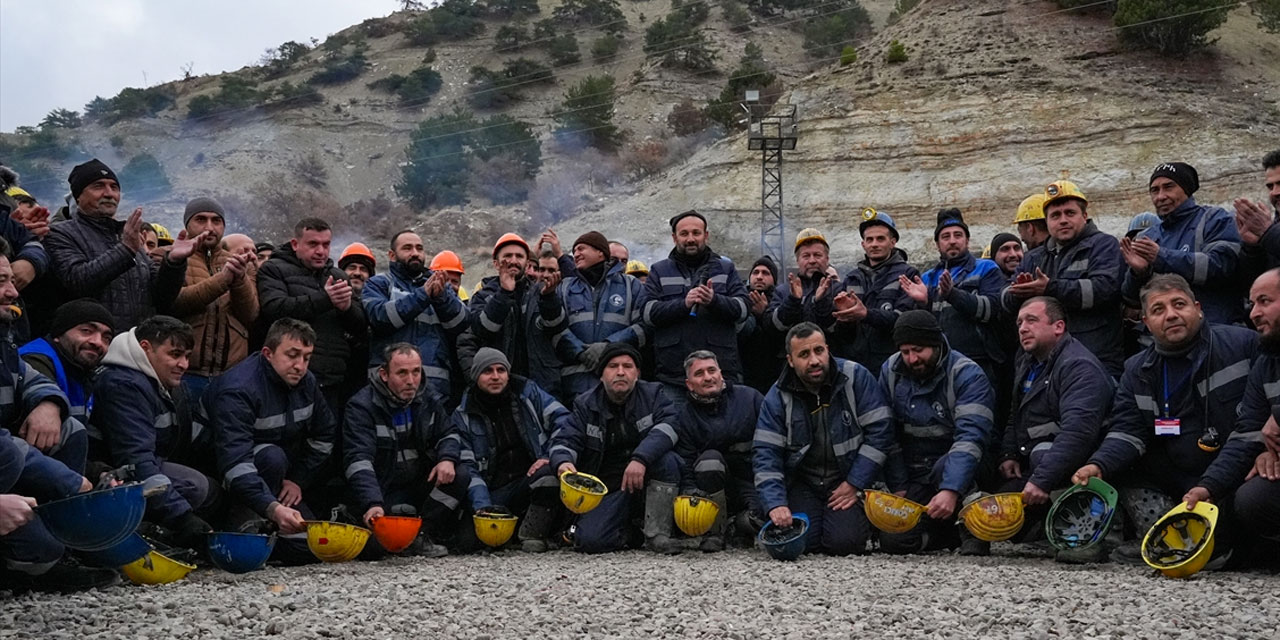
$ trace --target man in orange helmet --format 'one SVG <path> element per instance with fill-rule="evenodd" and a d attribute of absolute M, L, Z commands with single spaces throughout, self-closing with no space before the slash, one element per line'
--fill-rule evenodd
<path fill-rule="evenodd" d="M 376 274 L 376 261 L 371 251 L 363 243 L 355 242 L 347 246 L 341 254 L 337 266 L 345 272 L 356 297 L 360 296 L 367 281 Z"/>
<path fill-rule="evenodd" d="M 469 296 L 462 284 L 462 277 L 465 273 L 465 269 L 459 257 L 453 251 L 443 250 L 433 257 L 429 267 L 432 272 L 442 272 L 447 282 L 457 293 L 460 300 L 467 301 Z"/>

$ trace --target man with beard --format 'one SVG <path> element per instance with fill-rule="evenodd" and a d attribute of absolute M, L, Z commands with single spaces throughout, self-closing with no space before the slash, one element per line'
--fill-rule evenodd
<path fill-rule="evenodd" d="M 548 549 L 553 526 L 560 515 L 558 496 L 559 483 L 550 464 L 550 439 L 555 432 L 569 427 L 573 417 L 566 408 L 531 380 L 511 375 L 507 358 L 497 349 L 481 348 L 474 359 L 468 375 L 471 383 L 451 418 L 453 427 L 463 439 L 476 479 L 470 484 L 471 508 L 477 512 L 498 504 L 521 518 L 518 539 L 524 552 L 542 552 Z"/>
<path fill-rule="evenodd" d="M 455 405 L 453 390 L 453 366 L 457 338 L 466 328 L 467 312 L 443 271 L 432 271 L 425 268 L 427 258 L 421 237 L 407 228 L 394 235 L 391 242 L 388 272 L 372 276 L 365 285 L 361 298 L 372 334 L 370 365 L 380 365 L 387 346 L 396 343 L 408 343 L 414 345 L 423 359 L 422 368 L 426 386 L 447 409 Z"/>
<path fill-rule="evenodd" d="M 1157 274 L 1150 279 L 1141 292 L 1143 319 L 1153 338 L 1153 345 L 1128 360 L 1115 397 L 1109 430 L 1086 464 L 1074 472 L 1073 481 L 1082 485 L 1092 477 L 1100 477 L 1119 488 L 1121 506 L 1136 531 L 1145 532 L 1198 482 L 1228 436 L 1217 429 L 1224 416 L 1233 416 L 1244 392 L 1258 341 L 1257 333 L 1240 327 L 1208 324 L 1188 282 L 1176 274 Z M 1141 564 L 1141 555 L 1137 542 L 1117 549 L 1112 558 L 1118 561 Z M 1219 547 L 1224 551 L 1230 546 L 1220 534 Z"/>
<path fill-rule="evenodd" d="M 692 352 L 685 360 L 688 401 L 677 418 L 678 445 L 676 450 L 684 467 L 682 492 L 698 491 L 716 504 L 719 510 L 711 529 L 701 540 L 700 547 L 702 551 L 714 552 L 724 549 L 727 523 L 733 523 L 737 537 L 751 538 L 763 523 L 754 486 L 751 456 L 752 439 L 763 397 L 759 392 L 749 387 L 724 381 L 715 354 L 705 350 Z"/>
<path fill-rule="evenodd" d="M 626 343 L 641 349 L 646 343 L 646 334 L 640 318 L 644 303 L 644 285 L 634 278 L 623 273 L 625 262 L 609 256 L 610 245 L 604 235 L 592 230 L 576 239 L 572 248 L 575 272 L 562 280 L 556 290 L 540 299 L 540 312 L 553 344 L 564 366 L 561 371 L 563 393 L 568 397 L 574 397 L 590 389 L 597 382 L 593 372 L 600 356 L 610 343 Z"/>
<path fill-rule="evenodd" d="M 306 322 L 315 333 L 314 362 L 309 364 L 308 372 L 314 375 L 328 401 L 331 415 L 340 415 L 348 390 L 345 384 L 349 362 L 353 355 L 351 336 L 363 336 L 367 330 L 363 306 L 355 299 L 354 291 L 344 273 L 336 267 L 330 257 L 332 230 L 326 221 L 316 218 L 304 218 L 294 225 L 294 238 L 259 268 L 257 282 L 262 323 L 268 325 L 280 319 L 289 318 Z"/>
<path fill-rule="evenodd" d="M 1024 257 L 1022 241 L 1015 235 L 1008 233 L 999 233 L 992 240 L 989 246 L 991 258 L 999 266 L 1004 277 L 1008 280 L 1012 279 Z"/>
<path fill-rule="evenodd" d="M 1029 253 L 1018 268 L 1013 282 L 1002 291 L 1003 307 L 1008 314 L 1016 314 L 1023 301 L 1039 295 L 1056 298 L 1067 312 L 1067 330 L 1101 361 L 1112 376 L 1118 377 L 1123 369 L 1123 302 L 1119 291 L 1124 271 L 1124 262 L 1118 241 L 1114 237 L 1099 231 L 1087 213 L 1088 201 L 1075 184 L 1064 180 L 1046 186 L 1045 212 L 1052 238 Z"/>
<path fill-rule="evenodd" d="M 1037 248 L 1047 241 L 1050 235 L 1045 217 L 1044 206 L 1046 196 L 1042 193 L 1036 193 L 1024 199 L 1018 208 L 1015 218 L 1015 223 L 1019 236 L 1026 246 L 1026 250 L 1030 251 Z M 993 242 L 992 250 L 994 255 L 996 247 Z"/>
<path fill-rule="evenodd" d="M 105 355 L 113 336 L 112 326 L 113 316 L 101 305 L 87 298 L 69 302 L 59 307 L 50 325 L 50 334 L 23 345 L 18 351 L 23 360 L 35 370 L 56 383 L 68 399 L 70 417 L 83 426 L 88 426 L 93 404 L 93 380 L 94 372 Z M 78 454 L 72 454 L 70 460 L 83 459 L 88 447 L 87 440 L 78 446 L 86 449 Z M 57 443 L 61 448 L 68 446 L 59 434 Z M 46 453 L 54 455 L 53 450 L 47 448 Z"/>
<path fill-rule="evenodd" d="M 507 356 L 511 363 L 511 372 L 531 378 L 532 365 L 529 345 L 540 334 L 545 332 L 545 325 L 539 311 L 538 296 L 552 295 L 560 281 L 559 271 L 545 280 L 529 278 L 525 270 L 531 266 L 535 274 L 541 273 L 541 259 L 530 262 L 530 248 L 526 241 L 514 232 L 502 235 L 495 244 L 492 253 L 493 263 L 498 275 L 485 278 L 470 301 L 470 329 L 478 345 L 496 348 Z M 469 358 L 463 358 L 462 367 L 470 369 Z"/>
<path fill-rule="evenodd" d="M 907 262 L 907 253 L 895 247 L 900 237 L 892 216 L 867 208 L 859 225 L 864 257 L 846 277 L 844 286 L 848 301 L 843 303 L 841 295 L 837 295 L 835 316 L 837 333 L 852 332 L 851 358 L 873 372 L 878 372 L 887 358 L 893 354 L 892 329 L 900 314 L 915 308 L 915 303 L 899 284 L 901 275 L 914 280 L 920 273 Z"/>
<path fill-rule="evenodd" d="M 791 527 L 794 513 L 806 513 L 810 520 L 805 552 L 845 555 L 866 553 L 871 526 L 858 502 L 861 489 L 869 488 L 878 477 L 888 454 L 894 449 L 892 415 L 874 376 L 858 363 L 832 357 L 821 329 L 812 323 L 801 323 L 790 329 L 785 339 L 789 366 L 764 398 L 753 439 L 753 472 L 761 509 L 775 526 Z"/>
<path fill-rule="evenodd" d="M 1066 311 L 1054 297 L 1035 297 L 1024 302 L 1016 317 L 1021 348 L 1014 377 L 1013 415 L 1001 445 L 1001 492 L 1021 491 L 1028 513 L 1028 522 L 1023 531 L 1034 532 L 1046 514 L 1051 492 L 1066 488 L 1073 470 L 1082 465 L 1100 440 L 1114 394 L 1114 383 L 1097 358 L 1066 330 Z M 1096 559 L 1092 556 L 1083 558 L 1063 551 L 1057 557 L 1064 561 Z"/>
<path fill-rule="evenodd" d="M 797 273 L 787 275 L 786 288 L 778 287 L 766 313 L 768 320 L 778 334 L 783 334 L 792 326 L 801 322 L 811 322 L 829 330 L 833 326 L 834 298 L 845 289 L 837 277 L 829 274 L 829 245 L 823 234 L 816 229 L 808 228 L 801 230 L 797 235 L 794 252 L 797 265 Z"/>
<path fill-rule="evenodd" d="M 998 266 L 990 260 L 976 258 L 969 252 L 969 229 L 958 208 L 940 210 L 933 236 L 941 255 L 939 263 L 921 277 L 909 278 L 904 275 L 899 280 L 903 289 L 920 307 L 932 310 L 937 316 L 952 348 L 973 360 L 987 373 L 989 380 L 996 381 L 995 369 L 1008 358 L 999 340 L 998 323 L 1000 315 L 999 298 L 1005 283 Z"/>
<path fill-rule="evenodd" d="M 738 344 L 744 384 L 764 394 L 777 379 L 785 360 L 778 332 L 773 330 L 766 316 L 767 308 L 775 293 L 778 271 L 776 264 L 769 256 L 763 256 L 754 261 L 747 284 L 749 314 L 738 330 Z"/>
<path fill-rule="evenodd" d="M 1264 172 L 1264 186 L 1267 190 L 1272 211 L 1268 211 L 1264 203 L 1251 201 L 1246 198 L 1239 198 L 1234 201 L 1236 224 L 1243 242 L 1241 259 L 1242 271 L 1249 276 L 1280 265 L 1280 225 L 1274 224 L 1280 220 L 1280 149 L 1267 154 L 1262 161 Z"/>
<path fill-rule="evenodd" d="M 1234 216 L 1220 207 L 1198 205 L 1193 196 L 1199 187 L 1198 172 L 1188 164 L 1176 162 L 1158 165 L 1150 177 L 1148 191 L 1160 222 L 1138 235 L 1136 239 L 1121 241 L 1121 251 L 1128 268 L 1124 276 L 1122 292 L 1127 301 L 1136 302 L 1140 290 L 1153 275 L 1166 273 L 1179 275 L 1190 284 L 1199 304 L 1203 305 L 1205 319 L 1212 324 L 1242 324 L 1245 319 L 1243 288 L 1238 276 L 1241 242 Z"/>
<path fill-rule="evenodd" d="M 376 261 L 371 251 L 363 243 L 355 242 L 347 246 L 340 255 L 337 265 L 347 276 L 357 299 L 361 297 L 363 289 L 368 280 L 376 274 Z"/>
<path fill-rule="evenodd" d="M 386 515 L 421 515 L 425 524 L 418 553 L 432 558 L 449 554 L 446 548 L 430 541 L 449 533 L 473 480 L 464 460 L 468 457 L 463 440 L 448 419 L 438 399 L 425 391 L 422 360 L 414 345 L 402 342 L 388 344 L 379 358 L 383 362 L 368 376 L 369 384 L 356 393 L 347 404 L 343 430 L 343 467 L 348 486 L 364 524 L 371 527 L 374 519 Z"/>
<path fill-rule="evenodd" d="M 1260 335 L 1261 355 L 1253 365 L 1238 409 L 1235 427 L 1218 456 L 1203 473 L 1197 484 L 1181 498 L 1191 506 L 1201 500 L 1222 504 L 1233 502 L 1235 519 L 1241 531 L 1255 540 L 1255 557 L 1274 564 L 1280 539 L 1280 430 L 1275 416 L 1280 415 L 1280 326 L 1280 268 L 1265 271 L 1253 284 L 1250 293 L 1252 305 L 1250 318 Z"/>
<path fill-rule="evenodd" d="M 72 297 L 91 297 L 113 313 L 113 327 L 132 327 L 158 312 L 168 312 L 182 286 L 187 259 L 205 239 L 199 235 L 176 241 L 163 259 L 153 263 L 143 244 L 142 209 L 136 209 L 123 223 L 114 219 L 121 196 L 121 187 L 114 173 L 104 164 L 95 159 L 74 168 L 69 177 L 71 192 L 77 207 L 70 221 L 53 226 L 44 242 L 53 262 L 53 271 Z"/>
<path fill-rule="evenodd" d="M 207 451 L 194 452 L 190 413 L 186 408 L 177 406 L 174 395 L 183 379 L 195 339 L 189 326 L 170 316 L 156 316 L 115 337 L 103 361 L 103 369 L 98 380 L 101 389 L 91 421 L 95 433 L 101 435 L 100 447 L 110 468 L 134 465 L 137 479 L 154 486 L 168 486 L 159 494 L 148 498 L 146 516 L 148 521 L 161 525 L 174 535 L 170 542 L 186 548 L 203 549 L 206 533 L 212 530 L 199 513 L 207 517 L 220 504 L 219 484 L 193 467 Z"/>
<path fill-rule="evenodd" d="M 671 538 L 674 519 L 673 502 L 677 495 L 680 472 L 679 458 L 673 450 L 678 441 L 675 426 L 676 415 L 660 384 L 639 381 L 639 352 L 629 344 L 612 344 L 600 358 L 598 386 L 574 399 L 573 419 L 553 435 L 549 462 L 559 475 L 580 471 L 598 476 L 610 491 L 596 508 L 578 517 L 574 539 L 575 549 L 588 553 L 600 553 L 621 550 L 627 547 L 635 532 L 631 529 L 632 514 L 640 510 L 643 514 L 641 531 L 647 548 L 656 553 L 670 554 L 681 553 L 683 546 Z"/>
<path fill-rule="evenodd" d="M 737 381 L 742 376 L 736 339 L 737 325 L 748 318 L 747 293 L 730 259 L 720 256 L 708 247 L 710 235 L 705 217 L 693 209 L 671 217 L 672 238 L 675 245 L 669 257 L 653 264 L 645 288 L 644 322 L 653 333 L 657 363 L 656 374 L 677 407 L 683 404 L 684 392 L 683 359 L 693 350 L 708 350 L 716 354 L 726 378 Z"/>
<path fill-rule="evenodd" d="M 899 316 L 892 337 L 900 351 L 885 362 L 880 374 L 880 387 L 892 411 L 897 448 L 885 464 L 885 477 L 891 491 L 905 491 L 906 498 L 927 505 L 927 518 L 911 531 L 897 534 L 881 533 L 881 549 L 889 553 L 913 553 L 955 546 L 955 517 L 962 497 L 975 490 L 975 480 L 984 453 L 993 438 L 994 391 L 984 372 L 972 360 L 950 349 L 936 318 L 929 311 L 913 310 Z M 987 555 L 990 545 L 966 537 L 960 553 L 967 555 Z"/>
<path fill-rule="evenodd" d="M 184 387 L 190 404 L 198 402 L 209 380 L 248 357 L 248 334 L 259 313 L 256 281 L 258 261 L 252 249 L 233 252 L 224 248 L 222 241 L 225 230 L 225 216 L 223 206 L 213 198 L 201 197 L 188 202 L 184 214 L 184 231 L 189 236 L 203 235 L 204 239 L 188 262 L 185 284 L 174 303 L 173 313 L 191 326 L 195 342 L 190 358 L 190 367 L 184 379 Z"/>

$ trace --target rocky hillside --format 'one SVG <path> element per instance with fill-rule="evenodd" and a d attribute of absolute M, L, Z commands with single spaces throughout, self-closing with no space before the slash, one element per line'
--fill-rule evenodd
<path fill-rule="evenodd" d="M 974 239 L 984 239 L 1007 222 L 1020 199 L 1064 174 L 1082 185 L 1109 227 L 1147 206 L 1144 181 L 1154 163 L 1179 158 L 1200 168 L 1206 201 L 1221 201 L 1240 194 L 1260 195 L 1258 158 L 1280 141 L 1280 40 L 1260 30 L 1246 9 L 1237 10 L 1216 34 L 1217 45 L 1184 61 L 1124 50 L 1110 21 L 1102 16 L 1059 11 L 1053 2 L 1037 0 L 925 0 L 895 23 L 886 24 L 892 0 L 862 0 L 878 29 L 857 42 L 858 60 L 842 68 L 835 59 L 806 56 L 795 16 L 752 17 L 749 29 L 735 31 L 717 4 L 704 26 L 719 57 L 716 72 L 690 72 L 666 67 L 641 51 L 646 26 L 669 11 L 671 0 L 621 3 L 629 27 L 617 56 L 606 62 L 593 61 L 590 49 L 601 30 L 577 28 L 583 62 L 555 68 L 555 83 L 521 86 L 525 98 L 500 112 L 532 123 L 544 144 L 540 186 L 558 189 L 576 210 L 558 224 L 564 236 L 596 227 L 633 245 L 638 256 L 651 260 L 667 252 L 666 217 L 692 207 L 711 214 L 715 244 L 741 260 L 759 251 L 759 157 L 739 134 L 675 139 L 665 124 L 672 107 L 686 97 L 701 105 L 715 98 L 749 42 L 758 45 L 800 113 L 799 149 L 786 155 L 785 188 L 789 231 L 816 225 L 839 239 L 856 240 L 856 212 L 868 205 L 893 213 L 907 230 L 905 245 L 919 257 L 926 255 L 933 214 L 941 206 L 960 206 L 975 223 Z M 126 205 L 144 205 L 153 219 L 173 222 L 187 198 L 210 193 L 232 199 L 242 210 L 258 207 L 269 198 L 289 200 L 293 184 L 308 195 L 296 208 L 338 212 L 341 206 L 394 194 L 410 133 L 422 119 L 464 106 L 472 66 L 496 68 L 517 55 L 547 61 L 541 49 L 501 52 L 492 36 L 507 21 L 485 18 L 485 32 L 467 41 L 435 43 L 432 67 L 442 75 L 442 89 L 427 101 L 403 102 L 367 83 L 422 67 L 429 49 L 411 45 L 403 27 L 418 16 L 400 13 L 330 36 L 335 41 L 307 52 L 285 73 L 258 83 L 259 90 L 302 84 L 349 40 L 363 39 L 370 68 L 353 81 L 319 87 L 322 103 L 286 109 L 248 108 L 189 119 L 191 101 L 218 94 L 227 77 L 258 78 L 255 68 L 172 83 L 177 103 L 153 115 L 111 125 L 89 124 L 59 135 L 70 151 L 43 184 L 45 194 L 66 188 L 57 182 L 76 159 L 96 155 L 118 167 L 141 153 L 156 157 L 173 187 L 148 193 L 125 186 Z M 627 133 L 627 147 L 653 138 L 669 148 L 668 165 L 642 178 L 608 155 L 569 150 L 551 141 L 552 117 L 569 85 L 587 74 L 610 73 L 619 84 L 616 123 Z M 499 229 L 531 230 L 531 220 L 546 217 L 530 205 L 496 206 L 475 196 L 464 206 L 415 212 L 399 206 L 392 220 L 351 224 L 340 239 L 382 235 L 414 216 L 435 247 L 465 249 L 478 258 Z M 893 39 L 905 44 L 908 61 L 889 65 L 884 55 Z M 834 256 L 840 264 L 853 260 L 855 242 L 846 242 Z M 542 0 L 540 20 L 562 0 Z"/>

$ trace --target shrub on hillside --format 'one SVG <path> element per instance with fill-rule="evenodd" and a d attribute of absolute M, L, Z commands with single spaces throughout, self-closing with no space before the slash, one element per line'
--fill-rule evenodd
<path fill-rule="evenodd" d="M 524 15 L 534 15 L 539 13 L 540 9 L 537 0 L 486 0 L 484 4 L 488 14 L 496 17 L 507 18 Z"/>
<path fill-rule="evenodd" d="M 131 158 L 120 171 L 120 180 L 122 184 L 127 185 L 132 198 L 136 198 L 140 200 L 153 199 L 168 193 L 172 188 L 164 169 L 160 162 L 152 155 L 144 153 Z"/>
<path fill-rule="evenodd" d="M 739 4 L 731 0 L 721 5 L 722 15 L 724 22 L 728 25 L 730 30 L 735 33 L 742 33 L 750 30 L 752 19 L 750 13 Z"/>
<path fill-rule="evenodd" d="M 604 32 L 617 35 L 625 31 L 627 27 L 627 22 L 617 0 L 563 0 L 563 2 L 553 10 L 552 15 L 556 22 L 562 25 L 585 26 L 600 28 Z"/>
<path fill-rule="evenodd" d="M 499 28 L 495 33 L 494 40 L 500 52 L 507 52 L 517 50 L 527 45 L 532 39 L 526 26 L 522 23 L 518 23 L 513 25 L 505 25 Z"/>
<path fill-rule="evenodd" d="M 395 94 L 399 97 L 402 106 L 420 106 L 427 103 L 432 96 L 439 92 L 443 84 L 442 76 L 430 67 L 420 67 L 407 75 L 394 74 L 369 83 L 365 86 L 371 89 L 390 92 Z"/>
<path fill-rule="evenodd" d="M 842 50 L 840 54 L 840 66 L 847 66 L 857 61 L 857 50 L 851 45 L 846 45 Z"/>
<path fill-rule="evenodd" d="M 256 89 L 257 83 L 247 79 L 234 76 L 224 76 L 221 81 L 219 92 L 197 96 L 189 102 L 187 119 L 203 119 L 221 115 L 229 115 L 260 104 L 269 93 L 260 92 Z"/>
<path fill-rule="evenodd" d="M 308 84 L 333 85 L 344 83 L 354 79 L 362 74 L 369 66 L 363 50 L 356 50 L 345 56 L 334 57 L 326 61 L 322 69 L 311 76 L 307 79 Z"/>
<path fill-rule="evenodd" d="M 705 113 L 694 104 L 690 98 L 686 98 L 674 106 L 667 118 L 667 125 L 676 136 L 686 136 L 695 134 L 707 128 L 710 122 Z"/>
<path fill-rule="evenodd" d="M 607 34 L 593 41 L 591 49 L 593 59 L 599 62 L 606 62 L 615 58 L 621 45 L 622 39 L 617 36 Z"/>
<path fill-rule="evenodd" d="M 905 45 L 895 38 L 891 41 L 886 54 L 886 62 L 893 64 L 905 62 L 909 59 L 906 50 Z"/>
<path fill-rule="evenodd" d="M 78 111 L 57 108 L 50 111 L 41 122 L 39 126 L 42 129 L 74 129 L 82 126 L 82 119 Z"/>
<path fill-rule="evenodd" d="M 701 29 L 686 20 L 684 14 L 678 11 L 674 11 L 665 17 L 654 22 L 646 28 L 643 49 L 648 57 L 661 59 L 663 63 L 693 71 L 704 71 L 714 69 L 714 61 L 719 57 L 718 53 Z"/>
<path fill-rule="evenodd" d="M 612 122 L 615 114 L 616 93 L 614 77 L 608 75 L 592 76 L 584 78 L 566 91 L 565 98 L 554 118 L 559 125 L 556 131 L 557 137 L 563 142 L 571 144 L 578 142 L 601 149 L 610 150 L 616 148 L 622 137 L 621 130 Z"/>
<path fill-rule="evenodd" d="M 479 184 L 476 169 L 483 166 L 483 177 L 487 180 L 500 173 L 511 181 L 506 192 L 507 197 L 524 197 L 529 189 L 526 183 L 534 178 L 541 167 L 541 150 L 529 124 L 504 116 L 496 116 L 478 123 L 468 111 L 456 110 L 452 113 L 434 117 L 423 122 L 411 135 L 412 143 L 405 149 L 406 161 L 402 167 L 401 181 L 395 185 L 396 193 L 418 207 L 461 204 L 473 186 L 486 197 L 502 199 L 503 193 L 494 185 Z"/>
<path fill-rule="evenodd" d="M 302 59 L 311 51 L 307 45 L 293 41 L 289 41 L 273 49 L 267 49 L 259 62 L 262 68 L 262 76 L 267 79 L 273 79 L 284 75 L 290 71 L 298 61 Z"/>
<path fill-rule="evenodd" d="M 1113 20 L 1122 39 L 1136 46 L 1153 49 L 1163 54 L 1180 56 L 1211 44 L 1208 34 L 1223 24 L 1234 5 L 1224 5 L 1218 0 L 1119 0 Z"/>
<path fill-rule="evenodd" d="M 1273 33 L 1280 33 L 1280 0 L 1255 0 L 1251 6 L 1252 11 L 1260 20 L 1259 27 Z"/>
<path fill-rule="evenodd" d="M 668 149 L 666 143 L 660 140 L 649 139 L 625 148 L 620 157 L 630 179 L 638 179 L 654 175 L 668 166 Z"/>
<path fill-rule="evenodd" d="M 761 90 L 761 102 L 766 108 L 776 102 L 782 91 L 780 83 L 763 59 L 763 50 L 755 43 L 748 43 L 736 69 L 731 72 L 725 85 L 715 100 L 707 105 L 705 112 L 708 118 L 730 131 L 746 128 L 742 118 L 746 90 Z"/>
<path fill-rule="evenodd" d="M 556 37 L 547 43 L 547 52 L 554 66 L 563 66 L 579 62 L 581 58 L 578 40 L 573 34 L 565 34 Z"/>

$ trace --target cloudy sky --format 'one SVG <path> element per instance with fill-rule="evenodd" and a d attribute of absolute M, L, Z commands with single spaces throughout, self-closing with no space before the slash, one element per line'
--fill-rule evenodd
<path fill-rule="evenodd" d="M 321 38 L 371 17 L 386 16 L 400 4 L 393 0 L 0 0 L 0 131 L 11 132 L 16 126 L 35 125 L 53 108 L 80 109 L 95 96 L 112 97 L 125 87 L 143 87 L 181 78 L 184 65 L 194 63 L 193 74 L 217 73 L 255 63 L 266 49 L 290 40 L 305 42 L 312 37 Z"/>

